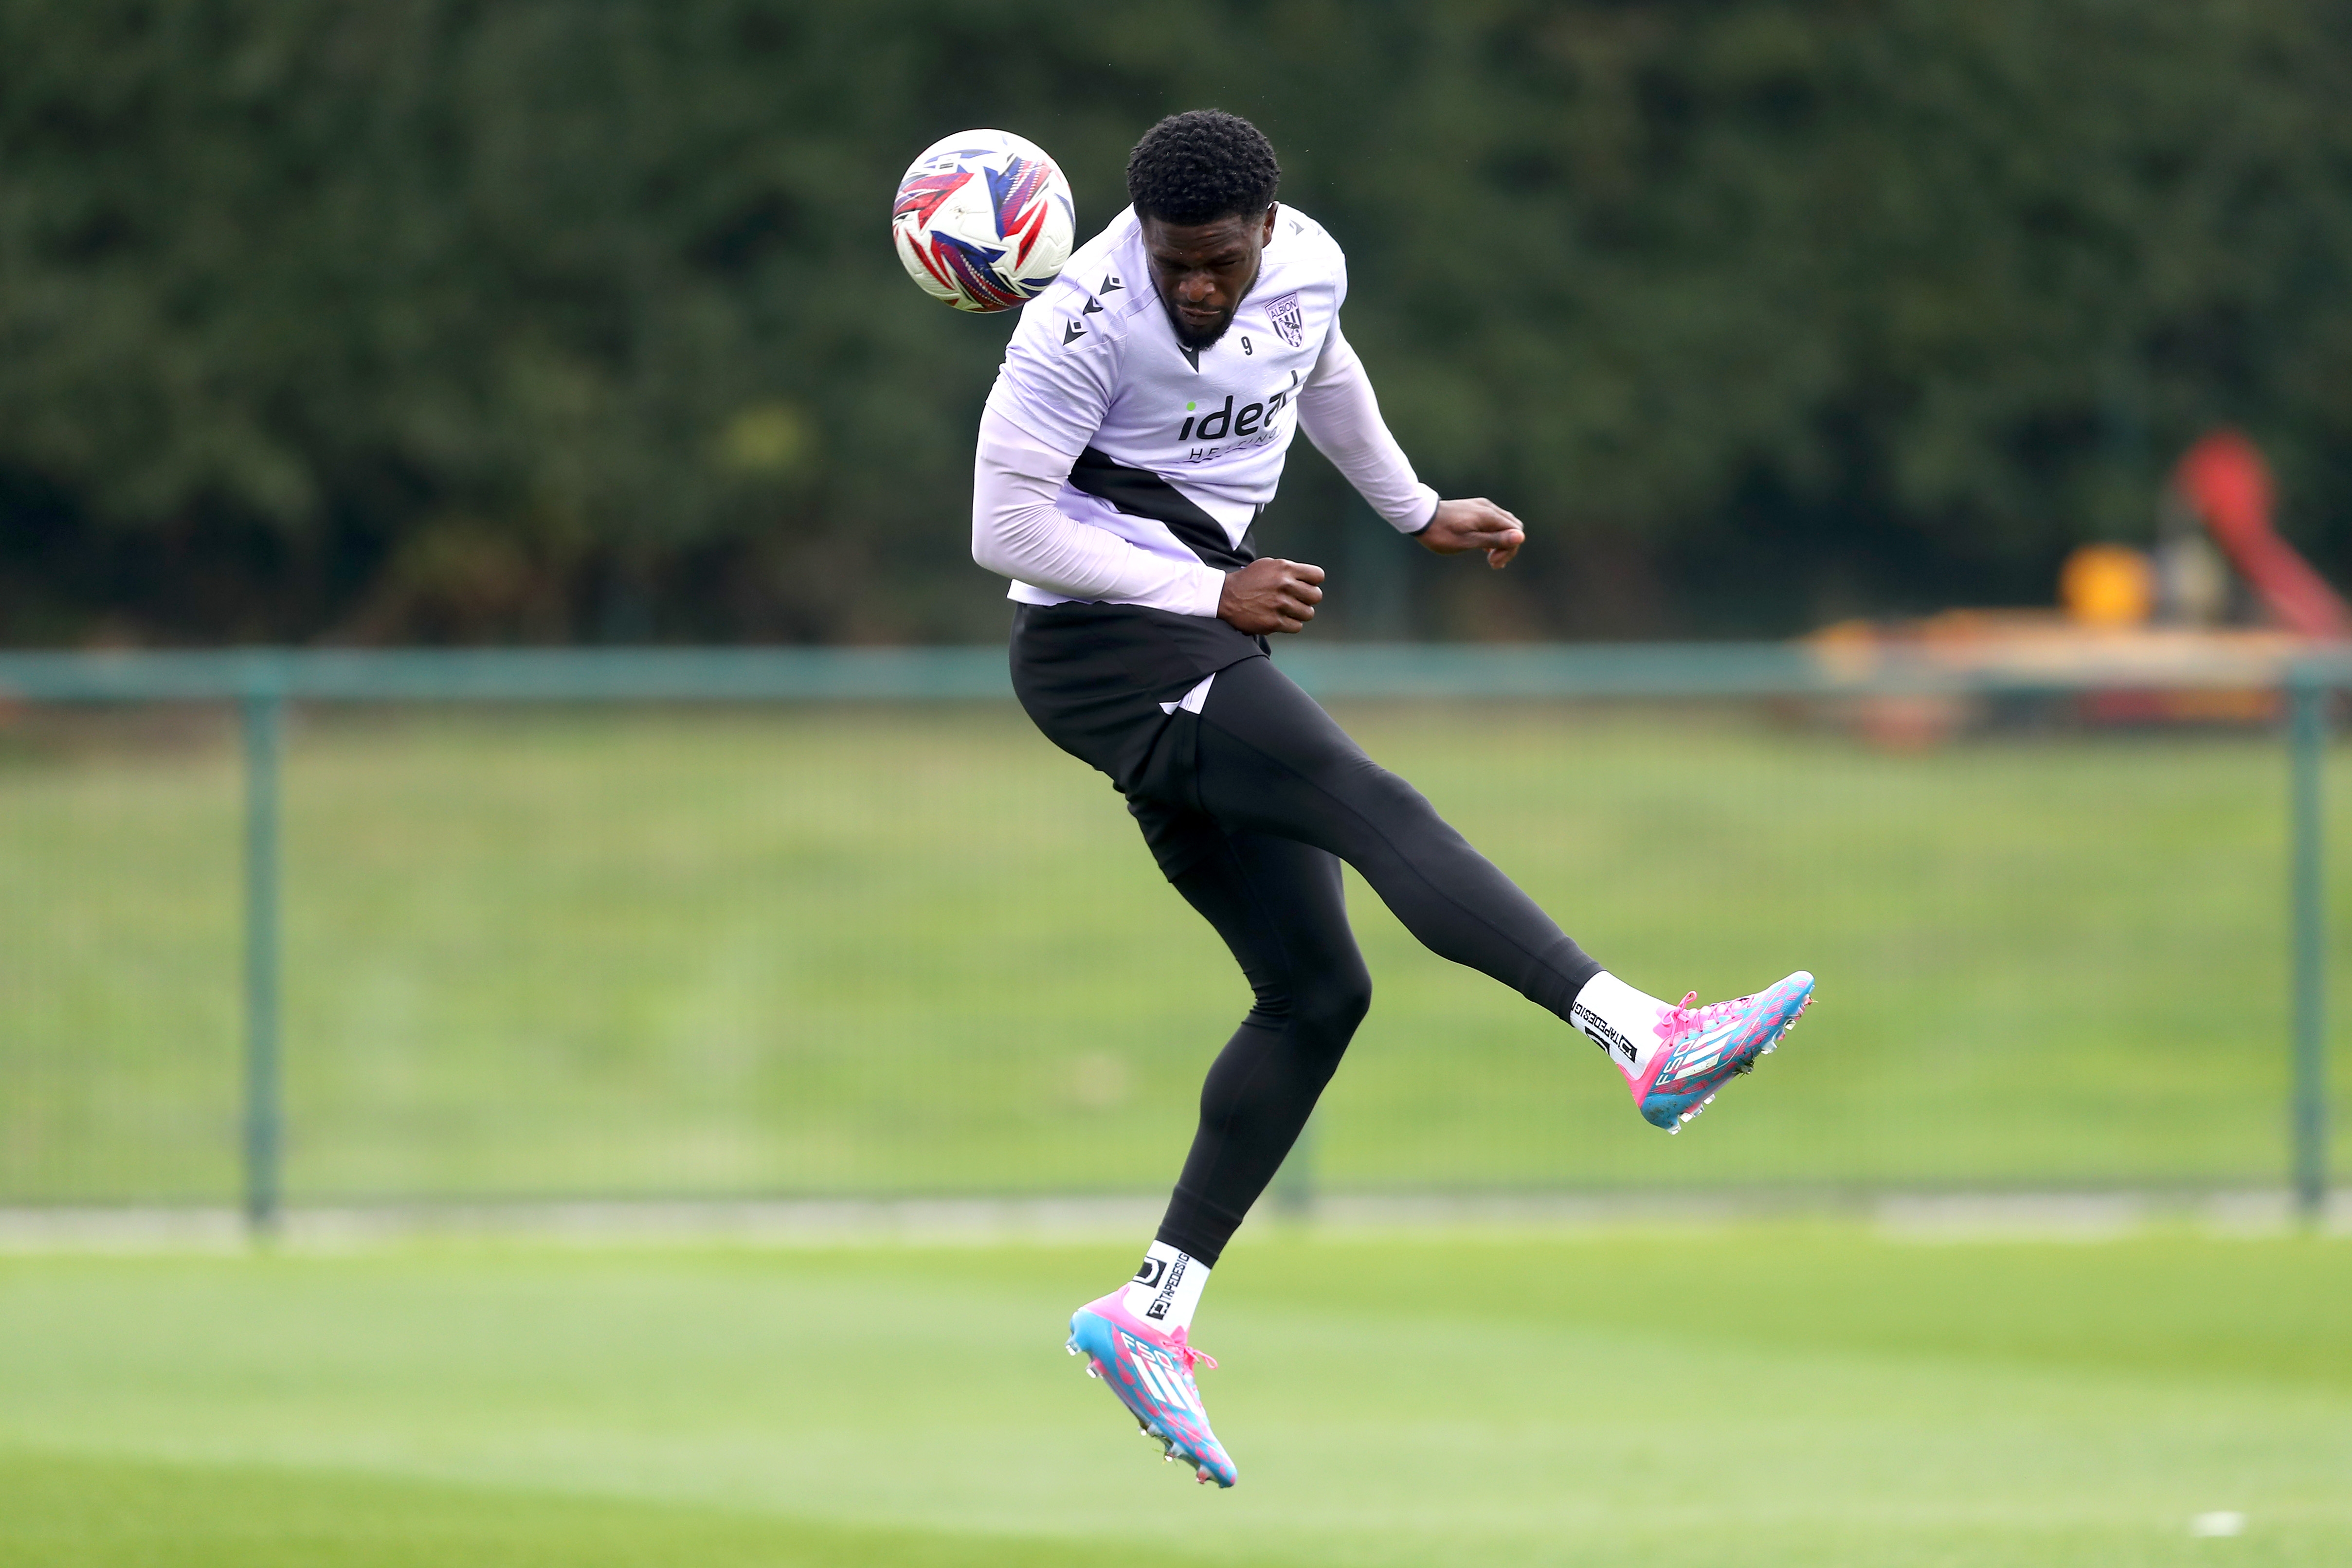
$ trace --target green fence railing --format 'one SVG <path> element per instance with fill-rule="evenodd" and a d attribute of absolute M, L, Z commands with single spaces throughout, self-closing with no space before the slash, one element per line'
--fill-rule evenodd
<path fill-rule="evenodd" d="M 371 651 L 253 649 L 199 653 L 0 653 L 0 700 L 60 705 L 224 703 L 241 715 L 245 783 L 243 1186 L 245 1212 L 257 1231 L 272 1227 L 280 1210 L 282 1150 L 279 793 L 283 712 L 289 703 L 890 703 L 1003 700 L 1011 695 L 1003 653 L 993 648 L 885 649 Z M 2297 1206 L 2307 1217 L 2322 1210 L 2327 1189 L 2326 960 L 2322 773 L 2335 695 L 2352 686 L 2352 652 L 2252 645 L 2224 653 L 2199 643 L 2120 638 L 2111 644 L 2057 644 L 1962 663 L 1927 649 L 1883 651 L 1756 644 L 1644 646 L 1306 644 L 1282 650 L 1283 668 L 1318 697 L 1435 699 L 1866 699 L 1933 695 L 1994 698 L 2156 690 L 2263 690 L 2282 695 L 2288 755 L 2292 955 L 2292 1177 Z"/>

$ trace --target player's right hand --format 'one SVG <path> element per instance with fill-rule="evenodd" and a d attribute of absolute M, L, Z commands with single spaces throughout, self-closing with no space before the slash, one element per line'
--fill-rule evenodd
<path fill-rule="evenodd" d="M 1245 633 L 1297 632 L 1316 615 L 1314 606 L 1323 598 L 1324 570 L 1318 566 L 1265 557 L 1225 576 L 1217 611 L 1218 616 Z"/>

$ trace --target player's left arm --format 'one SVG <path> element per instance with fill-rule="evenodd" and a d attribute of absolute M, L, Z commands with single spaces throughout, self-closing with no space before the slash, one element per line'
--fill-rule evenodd
<path fill-rule="evenodd" d="M 1416 478 L 1408 458 L 1386 425 L 1362 361 L 1344 338 L 1335 318 L 1316 368 L 1301 390 L 1297 403 L 1300 428 L 1386 521 L 1434 553 L 1451 555 L 1482 549 L 1493 569 L 1507 566 L 1525 540 L 1524 527 L 1515 516 L 1486 498 L 1446 500 Z"/>
<path fill-rule="evenodd" d="M 1430 522 L 1412 537 L 1426 549 L 1443 556 L 1485 549 L 1489 566 L 1498 570 L 1508 564 L 1526 539 L 1524 527 L 1513 514 L 1489 500 L 1483 498 L 1440 500 Z"/>

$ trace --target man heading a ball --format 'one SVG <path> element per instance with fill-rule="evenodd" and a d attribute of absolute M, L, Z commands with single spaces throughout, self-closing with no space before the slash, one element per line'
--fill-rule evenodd
<path fill-rule="evenodd" d="M 1225 940 L 1251 984 L 1255 1003 L 1208 1071 L 1195 1136 L 1163 1219 L 1133 1281 L 1075 1312 L 1070 1342 L 1167 1452 L 1223 1487 L 1236 1473 L 1201 1407 L 1189 1327 L 1213 1266 L 1297 1138 L 1370 1004 L 1370 979 L 1344 915 L 1340 862 L 1352 864 L 1412 935 L 1435 952 L 1508 984 L 1596 1043 L 1622 1074 L 1643 1117 L 1672 1133 L 1775 1045 L 1810 1000 L 1813 978 L 1801 970 L 1755 996 L 1711 1005 L 1669 1004 L 1609 975 L 1403 780 L 1376 766 L 1269 658 L 1268 634 L 1297 632 L 1314 618 L 1325 574 L 1317 566 L 1256 555 L 1249 528 L 1275 493 L 1291 439 L 1301 429 L 1389 524 L 1439 555 L 1482 549 L 1492 568 L 1505 568 L 1526 539 L 1518 519 L 1487 499 L 1444 499 L 1422 482 L 1384 423 L 1362 364 L 1340 331 L 1346 258 L 1320 225 L 1276 200 L 1279 168 L 1266 138 L 1238 116 L 1202 110 L 1162 120 L 1135 146 L 1127 172 L 1132 206 L 1074 255 L 1055 283 L 1025 308 L 982 416 L 975 467 L 973 559 L 1013 580 L 1013 678 L 1019 700 L 1045 735 L 1113 779 L 1164 874 Z"/>

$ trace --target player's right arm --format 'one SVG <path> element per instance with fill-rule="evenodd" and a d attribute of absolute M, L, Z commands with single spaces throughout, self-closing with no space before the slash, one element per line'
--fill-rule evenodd
<path fill-rule="evenodd" d="M 1055 504 L 1076 455 L 1060 453 L 1026 432 L 992 404 L 983 413 L 975 460 L 972 555 L 978 565 L 1069 598 L 1133 602 L 1188 614 L 1218 616 L 1250 634 L 1298 632 L 1314 616 L 1324 572 L 1310 564 L 1265 558 L 1230 574 L 1151 554 L 1112 534 L 1070 518 Z"/>
<path fill-rule="evenodd" d="M 1078 453 L 1062 451 L 1015 422 L 992 395 L 982 417 L 975 455 L 971 553 L 976 563 L 992 571 L 1071 599 L 1133 602 L 1187 614 L 1215 615 L 1225 575 L 1202 563 L 1189 564 L 1152 554 L 1113 534 L 1071 518 L 1056 504 Z"/>
<path fill-rule="evenodd" d="M 1060 511 L 1057 501 L 1074 465 L 1106 420 L 1115 393 L 1120 345 L 1099 330 L 1065 338 L 1061 320 L 1086 295 L 1066 278 L 1023 310 L 983 413 L 975 455 L 971 556 L 987 570 L 1068 599 L 1128 601 L 1187 614 L 1215 615 L 1224 574 L 1205 564 L 1159 557 L 1103 528 L 1091 527 Z"/>

